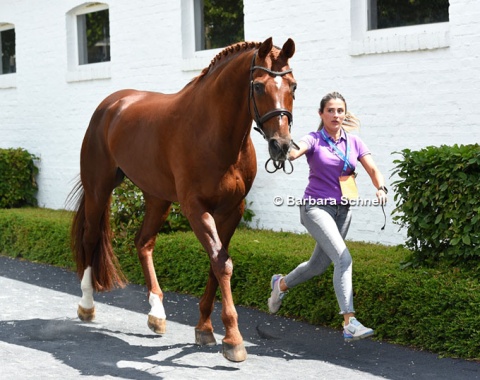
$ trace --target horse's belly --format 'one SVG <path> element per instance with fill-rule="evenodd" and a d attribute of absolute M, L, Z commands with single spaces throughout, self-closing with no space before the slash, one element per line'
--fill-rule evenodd
<path fill-rule="evenodd" d="M 163 168 L 151 162 L 148 157 L 142 157 L 144 158 L 139 160 L 131 159 L 123 159 L 117 160 L 117 165 L 134 184 L 144 192 L 157 198 L 172 201 L 177 201 L 178 199 L 176 192 L 175 181 L 173 176 L 169 168 Z"/>

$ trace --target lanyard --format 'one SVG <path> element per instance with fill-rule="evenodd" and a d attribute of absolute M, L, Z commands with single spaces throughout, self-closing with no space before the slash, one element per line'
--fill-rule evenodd
<path fill-rule="evenodd" d="M 335 152 L 340 159 L 344 160 L 344 166 L 342 172 L 343 174 L 346 170 L 348 165 L 352 171 L 354 171 L 354 167 L 350 164 L 348 159 L 350 151 L 350 147 L 349 142 L 348 135 L 349 134 L 345 133 L 346 141 L 346 150 L 345 154 L 339 150 L 335 143 L 325 134 L 324 129 L 322 129 L 321 132 L 323 139 L 328 142 L 330 146 Z"/>

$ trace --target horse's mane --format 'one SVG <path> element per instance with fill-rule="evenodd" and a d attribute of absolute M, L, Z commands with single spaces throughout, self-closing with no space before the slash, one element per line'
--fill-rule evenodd
<path fill-rule="evenodd" d="M 260 47 L 261 42 L 240 42 L 231 45 L 227 47 L 217 54 L 212 60 L 209 66 L 203 69 L 201 73 L 197 77 L 193 78 L 189 84 L 200 80 L 204 77 L 219 64 L 224 62 L 226 58 L 231 58 L 231 56 Z"/>

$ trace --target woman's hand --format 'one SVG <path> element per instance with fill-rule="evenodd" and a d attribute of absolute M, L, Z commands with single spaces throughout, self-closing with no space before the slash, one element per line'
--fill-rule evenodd
<path fill-rule="evenodd" d="M 296 145 L 301 149 L 297 149 L 292 146 L 288 154 L 288 160 L 292 161 L 301 156 L 308 150 L 308 148 L 307 144 L 303 141 L 299 141 Z"/>
<path fill-rule="evenodd" d="M 377 190 L 376 195 L 380 205 L 386 205 L 387 201 L 387 194 L 385 190 L 382 187 L 384 187 L 384 185 Z"/>

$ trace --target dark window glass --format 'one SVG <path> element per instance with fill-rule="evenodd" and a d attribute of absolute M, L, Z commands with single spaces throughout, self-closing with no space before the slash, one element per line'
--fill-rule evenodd
<path fill-rule="evenodd" d="M 109 21 L 109 9 L 77 16 L 78 35 L 79 43 L 79 65 L 86 64 L 110 61 L 110 44 Z"/>
<path fill-rule="evenodd" d="M 227 46 L 233 43 L 239 42 L 244 40 L 244 23 L 243 0 L 200 0 L 196 5 L 195 12 L 201 14 L 196 16 L 197 23 L 196 28 L 197 37 L 196 50 L 200 50 L 220 48 Z"/>
<path fill-rule="evenodd" d="M 3 30 L 5 31 L 0 32 L 1 47 L 2 61 L 1 74 L 15 73 L 16 71 L 15 35 L 15 29 Z"/>
<path fill-rule="evenodd" d="M 449 5 L 449 0 L 370 0 L 370 10 L 369 30 L 425 24 L 444 22 L 449 22 L 449 15 L 448 11 Z"/>

